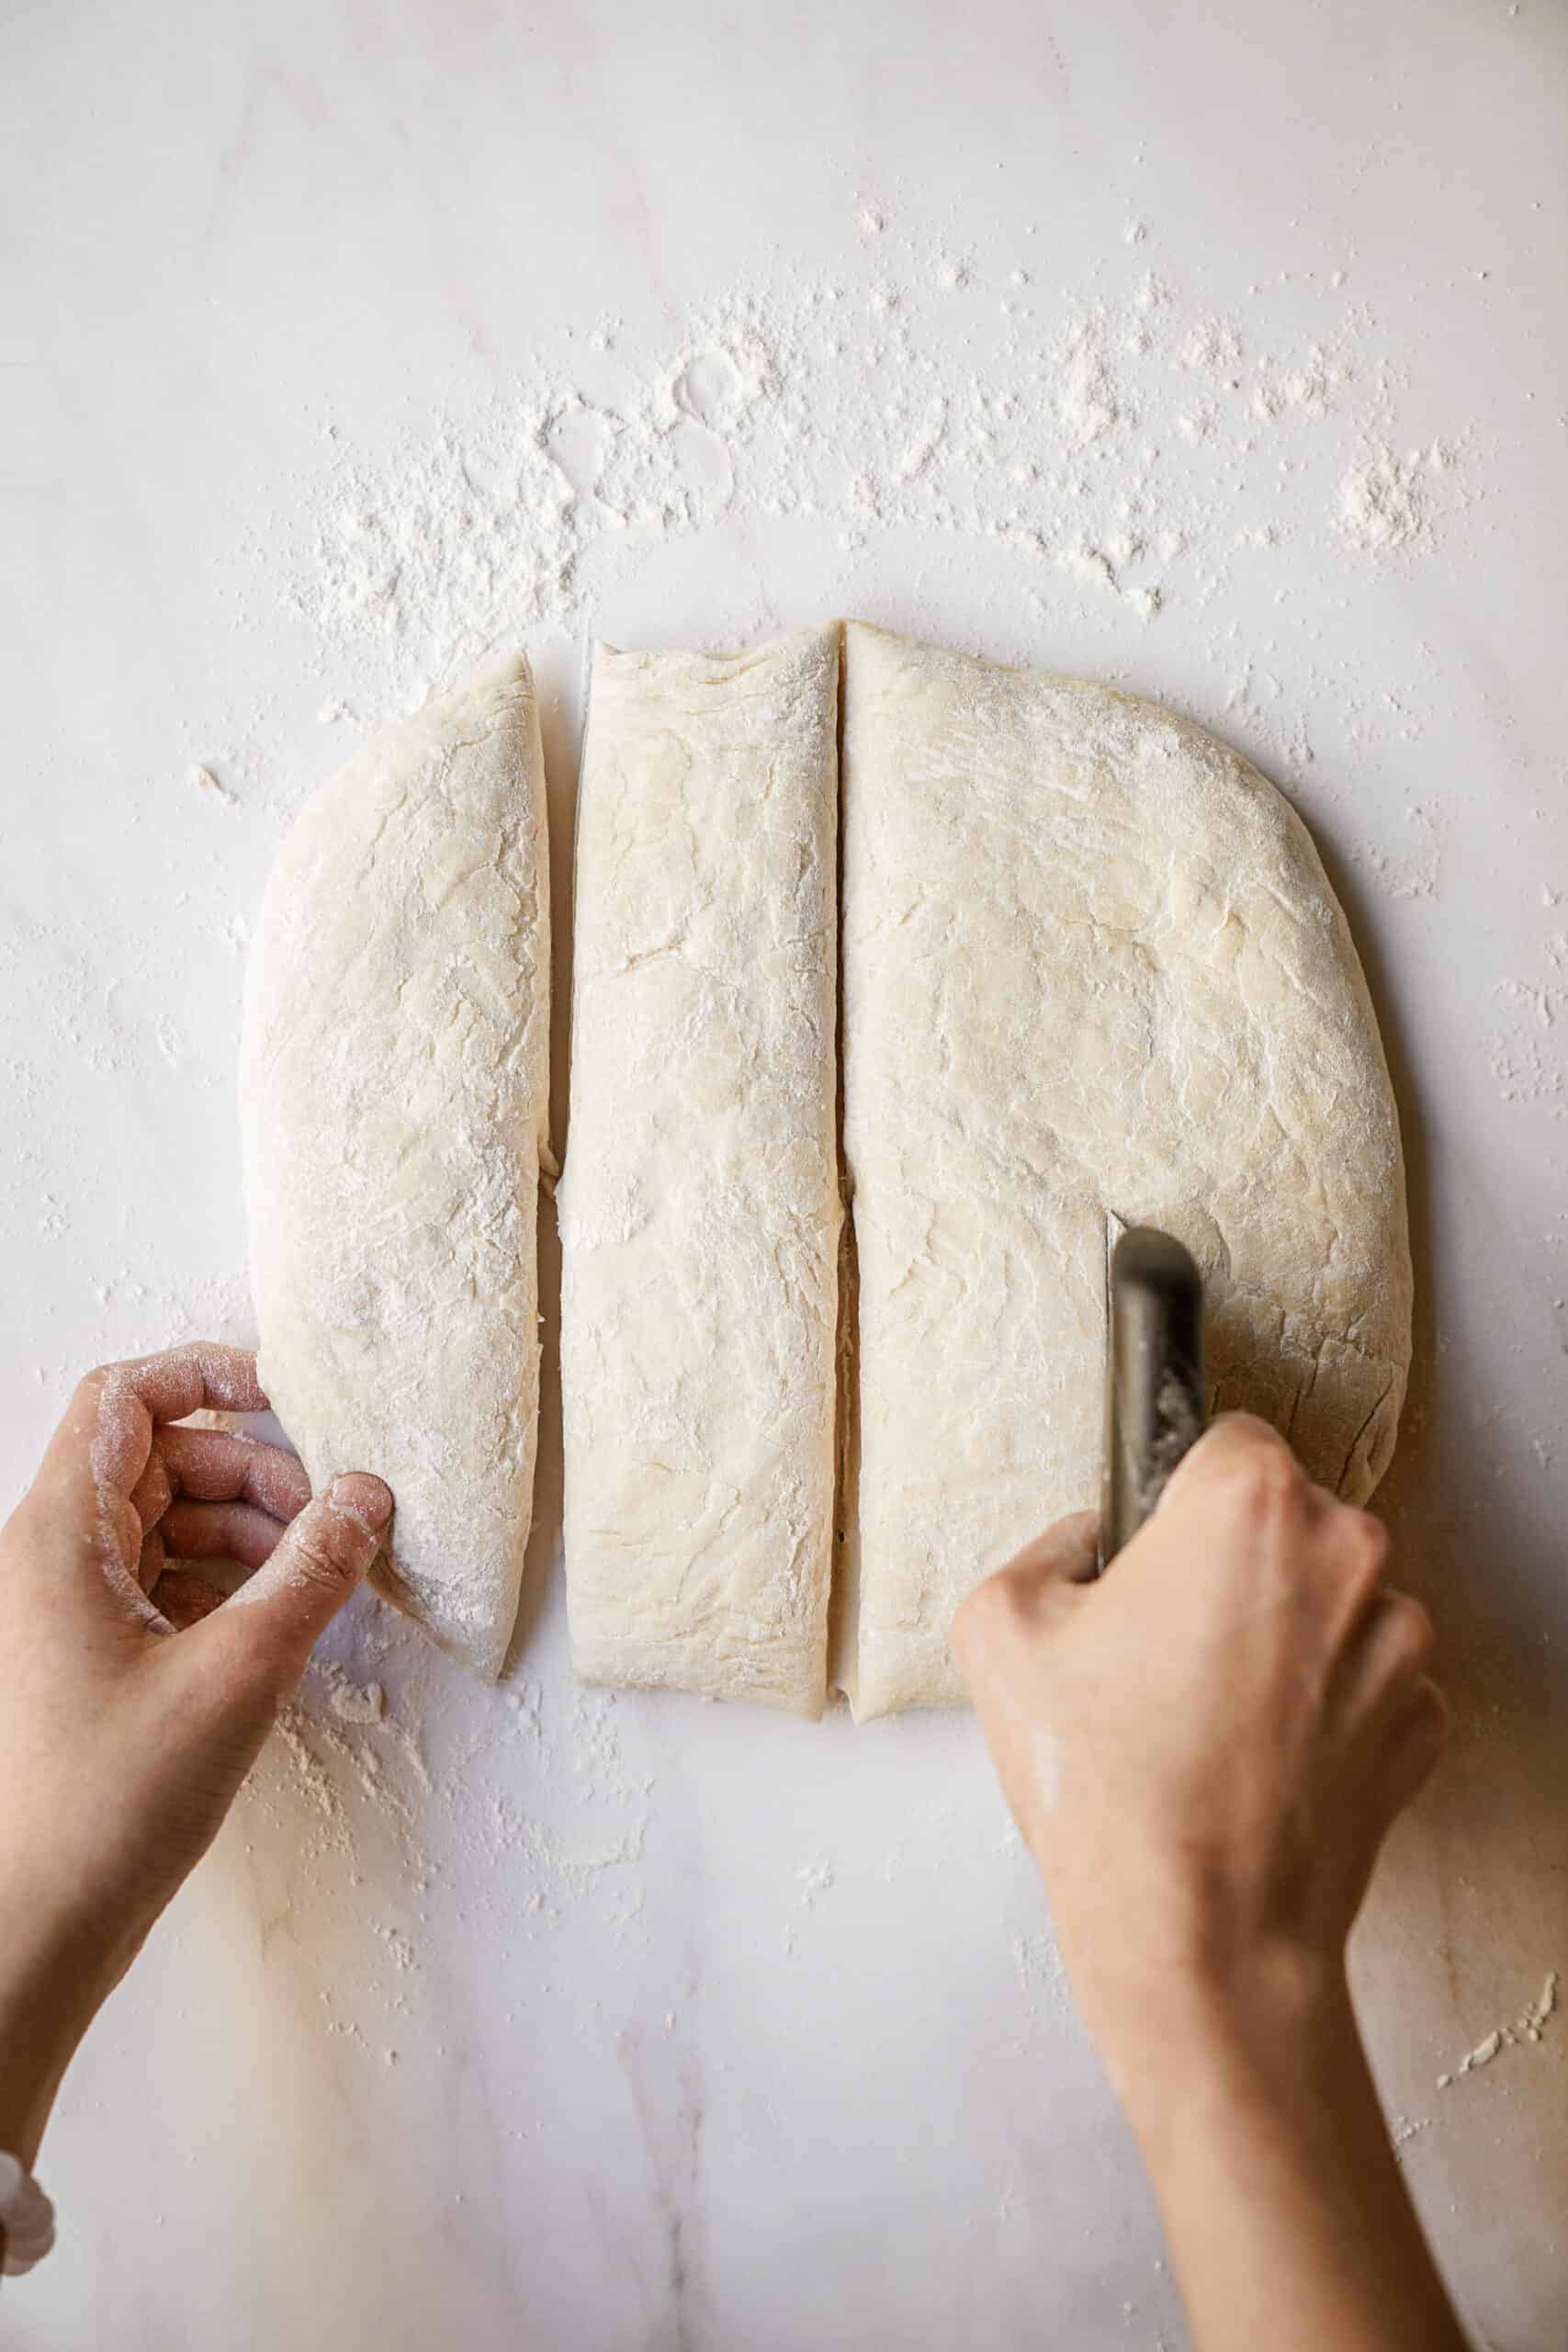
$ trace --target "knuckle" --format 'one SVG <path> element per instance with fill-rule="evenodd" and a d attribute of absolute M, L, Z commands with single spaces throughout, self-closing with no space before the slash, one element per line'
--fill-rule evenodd
<path fill-rule="evenodd" d="M 953 1641 L 962 1653 L 973 1655 L 997 1634 L 1017 1623 L 1023 1612 L 1019 1580 L 1005 1569 L 989 1576 L 974 1588 L 960 1605 L 953 1622 Z"/>
<path fill-rule="evenodd" d="M 1391 1539 L 1386 1526 L 1368 1511 L 1358 1510 L 1354 1514 L 1358 1535 L 1365 1558 L 1381 1569 L 1387 1561 L 1391 1548 Z"/>
<path fill-rule="evenodd" d="M 1417 1683 L 1414 1702 L 1416 1713 L 1440 1736 L 1447 1733 L 1450 1713 L 1450 1703 L 1444 1689 L 1424 1671 Z"/>
<path fill-rule="evenodd" d="M 1412 1703 L 1404 1712 L 1390 1767 L 1398 1777 L 1404 1801 L 1416 1793 L 1436 1767 L 1447 1744 L 1450 1713 L 1444 1694 L 1427 1679 L 1417 1685 Z"/>
<path fill-rule="evenodd" d="M 80 1377 L 73 1393 L 70 1418 L 80 1426 L 92 1427 L 99 1424 L 106 1414 L 118 1415 L 128 1399 L 134 1399 L 133 1379 L 143 1358 L 103 1362 Z"/>
<path fill-rule="evenodd" d="M 1259 1445 L 1248 1460 L 1247 1470 L 1250 1492 L 1262 1506 L 1271 1507 L 1292 1503 L 1305 1494 L 1305 1479 L 1296 1460 L 1283 1445 Z"/>
<path fill-rule="evenodd" d="M 1039 1572 L 1025 1567 L 1009 1566 L 990 1580 L 995 1589 L 992 1597 L 993 1623 L 1010 1630 L 1037 1622 L 1045 1584 Z"/>
<path fill-rule="evenodd" d="M 1450 1726 L 1451 1711 L 1447 1695 L 1440 1686 L 1429 1679 L 1423 1682 L 1421 1693 L 1421 1718 L 1435 1752 L 1440 1750 L 1446 1743 Z"/>
<path fill-rule="evenodd" d="M 93 1367 L 85 1376 L 83 1385 L 93 1385 L 99 1387 L 123 1383 L 153 1360 L 146 1356 L 132 1357 L 105 1361 Z"/>
<path fill-rule="evenodd" d="M 1385 1690 L 1393 1686 L 1406 1687 L 1422 1680 L 1435 1645 L 1435 1631 L 1430 1615 L 1422 1604 L 1410 1596 L 1398 1592 L 1380 1593 L 1374 1605 L 1375 1617 L 1371 1636 L 1378 1677 Z"/>
<path fill-rule="evenodd" d="M 1419 1600 L 1403 1592 L 1386 1595 L 1390 1644 L 1401 1664 L 1414 1668 L 1423 1667 L 1435 1647 L 1436 1631 L 1430 1613 Z"/>
<path fill-rule="evenodd" d="M 999 1598 L 996 1589 L 1000 1579 L 992 1576 L 974 1588 L 960 1603 L 953 1618 L 953 1637 L 955 1646 L 962 1652 L 971 1650 L 983 1636 L 997 1611 Z"/>
<path fill-rule="evenodd" d="M 79 1442 L 91 1439 L 104 1427 L 106 1414 L 115 1411 L 117 1392 L 123 1384 L 124 1367 L 111 1363 L 96 1366 L 77 1380 L 69 1407 L 60 1425 L 62 1434 L 68 1434 Z"/>
<path fill-rule="evenodd" d="M 1358 1587 L 1375 1584 L 1386 1566 L 1390 1551 L 1390 1537 L 1383 1524 L 1368 1512 L 1353 1506 L 1338 1506 L 1334 1513 L 1332 1534 L 1337 1562 L 1348 1580 Z"/>
<path fill-rule="evenodd" d="M 357 1566 L 357 1548 L 349 1539 L 349 1532 L 329 1522 L 297 1527 L 290 1541 L 290 1569 L 299 1581 L 333 1592 L 354 1579 Z"/>
<path fill-rule="evenodd" d="M 1248 1431 L 1227 1447 L 1216 1464 L 1213 1475 L 1235 1505 L 1250 1517 L 1266 1519 L 1295 1507 L 1305 1495 L 1305 1476 L 1289 1449 L 1280 1440 Z"/>

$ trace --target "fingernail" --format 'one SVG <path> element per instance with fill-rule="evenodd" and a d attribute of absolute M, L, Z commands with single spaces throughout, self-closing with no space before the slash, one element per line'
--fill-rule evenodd
<path fill-rule="evenodd" d="M 375 1532 L 384 1529 L 392 1516 L 394 1498 L 385 1483 L 371 1474 L 351 1473 L 341 1475 L 333 1480 L 328 1493 L 328 1501 L 336 1509 L 345 1511 Z"/>

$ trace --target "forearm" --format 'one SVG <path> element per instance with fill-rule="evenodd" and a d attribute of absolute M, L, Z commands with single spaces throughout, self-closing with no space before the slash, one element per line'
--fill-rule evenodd
<path fill-rule="evenodd" d="M 40 2140 L 64 2072 L 89 2019 L 61 1996 L 59 1988 L 37 1978 L 25 1976 L 0 1984 L 0 2150 L 16 2156 L 28 2171 L 35 2167 Z"/>
<path fill-rule="evenodd" d="M 1113 2071 L 1152 2177 L 1199 2352 L 1463 2352 L 1464 2342 L 1427 2249 L 1389 2141 L 1340 1970 L 1314 1978 L 1305 1971 L 1245 1996 L 1196 1984 L 1178 1994 L 1142 2048 L 1111 2052 Z"/>
<path fill-rule="evenodd" d="M 32 2170 L 42 2134 L 64 2072 L 118 1970 L 86 1927 L 54 1915 L 37 1883 L 14 1869 L 0 1868 L 0 2147 Z"/>

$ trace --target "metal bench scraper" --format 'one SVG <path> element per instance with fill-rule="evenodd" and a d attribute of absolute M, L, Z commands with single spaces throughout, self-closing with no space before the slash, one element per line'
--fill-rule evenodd
<path fill-rule="evenodd" d="M 1202 1281 L 1191 1255 L 1177 1239 L 1152 1227 L 1124 1227 L 1113 1216 L 1108 1227 L 1105 1436 L 1100 1556 L 1102 1570 L 1147 1520 L 1177 1464 L 1203 1430 L 1206 1419 Z"/>

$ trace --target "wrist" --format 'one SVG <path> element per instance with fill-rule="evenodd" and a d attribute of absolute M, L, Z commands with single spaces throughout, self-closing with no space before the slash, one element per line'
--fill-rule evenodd
<path fill-rule="evenodd" d="M 1215 2094 L 1230 2100 L 1251 2087 L 1276 2105 L 1288 2105 L 1298 2089 L 1325 2078 L 1344 2053 L 1360 2048 L 1342 1956 L 1281 1942 L 1224 1959 L 1181 1960 L 1145 1973 L 1139 1984 L 1087 1989 L 1084 2006 L 1090 2030 L 1136 2135 L 1146 2143 L 1162 2142 Z"/>
<path fill-rule="evenodd" d="M 87 1966 L 69 1937 L 18 1927 L 15 1913 L 6 1920 L 0 1906 L 0 2150 L 15 2156 L 29 2170 L 35 2166 L 39 2144 L 62 2078 L 102 1998 L 96 1970 Z"/>

